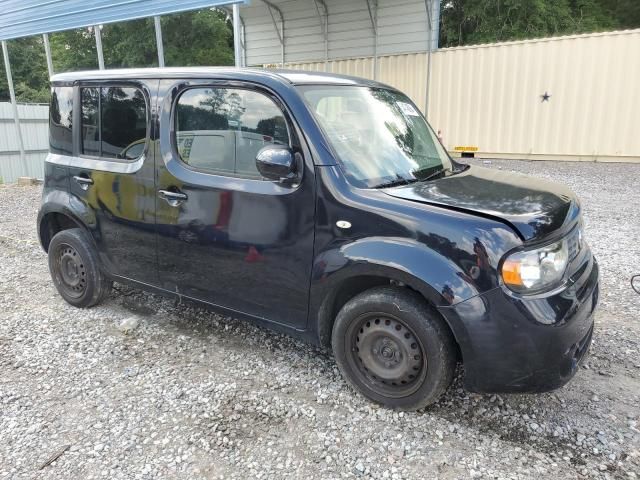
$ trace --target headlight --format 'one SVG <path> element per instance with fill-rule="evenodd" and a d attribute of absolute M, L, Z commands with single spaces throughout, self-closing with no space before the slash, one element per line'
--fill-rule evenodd
<path fill-rule="evenodd" d="M 564 239 L 555 243 L 542 248 L 516 252 L 508 256 L 502 264 L 501 274 L 505 285 L 514 291 L 521 293 L 533 293 L 553 288 L 562 281 L 569 262 L 569 249 L 567 240 Z"/>

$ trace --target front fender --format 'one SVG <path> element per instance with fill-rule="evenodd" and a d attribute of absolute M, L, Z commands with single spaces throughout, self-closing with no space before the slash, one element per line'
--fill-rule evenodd
<path fill-rule="evenodd" d="M 315 259 L 311 283 L 319 283 L 329 287 L 340 283 L 347 278 L 360 275 L 387 276 L 394 280 L 400 281 L 423 293 L 435 306 L 450 306 L 472 297 L 480 293 L 477 286 L 456 263 L 422 243 L 411 239 L 395 237 L 370 237 L 352 242 L 324 252 Z"/>
<path fill-rule="evenodd" d="M 435 307 L 451 306 L 478 295 L 483 289 L 452 260 L 416 240 L 397 237 L 368 237 L 328 249 L 315 258 L 312 273 L 310 311 L 311 326 L 317 330 L 320 341 L 324 343 L 329 332 L 334 313 L 331 308 L 334 300 L 344 285 L 350 280 L 361 278 L 377 278 L 400 282 L 419 292 Z"/>

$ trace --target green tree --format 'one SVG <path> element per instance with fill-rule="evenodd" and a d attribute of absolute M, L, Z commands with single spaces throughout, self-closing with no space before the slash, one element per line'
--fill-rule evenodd
<path fill-rule="evenodd" d="M 234 60 L 232 26 L 224 13 L 218 10 L 207 9 L 198 11 L 165 16 L 161 20 L 164 40 L 165 64 L 171 66 L 215 65 L 232 65 Z M 104 25 L 101 30 L 105 68 L 132 67 L 149 67 L 158 65 L 153 18 Z M 12 70 L 17 99 L 24 102 L 48 102 L 49 94 L 48 76 L 42 36 L 34 36 L 8 42 Z M 89 27 L 50 34 L 50 40 L 54 70 L 58 72 L 99 68 L 93 27 Z M 8 101 L 9 95 L 4 68 L 0 66 L 0 101 Z"/>
<path fill-rule="evenodd" d="M 98 68 L 97 57 L 97 53 L 93 28 L 87 28 L 77 29 L 51 34 L 50 39 L 53 66 L 55 72 L 62 72 L 74 70 L 85 70 Z"/>
<path fill-rule="evenodd" d="M 491 42 L 534 37 L 557 33 L 566 29 L 569 23 L 569 12 L 565 1 L 548 2 L 543 0 L 456 0 L 445 3 L 442 14 L 442 25 L 441 30 L 442 46 L 449 46 Z"/>
<path fill-rule="evenodd" d="M 523 39 L 549 36 L 619 29 L 621 25 L 640 26 L 640 14 L 634 20 L 622 23 L 623 16 L 632 14 L 640 2 L 636 0 L 445 0 L 442 4 L 440 42 L 442 47 Z"/>
<path fill-rule="evenodd" d="M 216 10 L 204 10 L 196 12 L 189 12 L 163 17 L 162 24 L 164 40 L 165 60 L 167 66 L 228 65 L 234 65 L 233 38 L 232 24 L 226 17 L 226 13 Z"/>
<path fill-rule="evenodd" d="M 636 28 L 640 27 L 640 1 L 636 0 L 600 0 L 599 2 L 605 12 L 606 12 L 612 17 L 616 19 L 617 24 L 617 28 L 628 29 Z"/>
<path fill-rule="evenodd" d="M 23 102 L 48 102 L 49 95 L 48 86 L 48 76 L 42 36 L 18 39 L 7 43 L 15 91 L 17 100 Z M 0 101 L 9 101 L 9 93 L 4 63 L 0 61 Z"/>
<path fill-rule="evenodd" d="M 217 10 L 206 9 L 198 11 L 166 16 L 161 18 L 165 59 L 166 66 L 219 65 L 233 65 L 233 45 L 232 26 L 226 19 L 225 14 Z M 149 67 L 158 65 L 153 18 L 104 25 L 101 31 L 105 68 Z M 62 32 L 52 35 L 52 53 L 55 71 L 67 71 L 97 68 L 97 55 L 93 28 L 89 28 Z"/>

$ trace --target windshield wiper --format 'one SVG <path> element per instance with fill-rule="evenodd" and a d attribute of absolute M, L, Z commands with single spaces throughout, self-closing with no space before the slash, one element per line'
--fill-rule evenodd
<path fill-rule="evenodd" d="M 372 188 L 380 189 L 383 188 L 388 188 L 397 186 L 406 185 L 419 181 L 420 180 L 415 178 L 407 179 L 400 177 L 397 178 L 380 184 L 379 184 Z"/>
<path fill-rule="evenodd" d="M 395 179 L 382 183 L 372 188 L 380 189 L 383 188 L 388 188 L 397 186 L 406 185 L 417 182 L 424 182 L 432 179 L 446 172 L 451 170 L 447 168 L 442 168 L 434 171 L 428 175 L 424 177 L 418 178 L 411 178 L 407 179 L 399 176 Z M 412 173 L 415 175 L 419 173 L 418 171 Z"/>
<path fill-rule="evenodd" d="M 424 178 L 420 179 L 422 181 L 427 181 L 441 174 L 445 173 L 448 169 L 447 168 L 444 168 L 437 170 Z"/>

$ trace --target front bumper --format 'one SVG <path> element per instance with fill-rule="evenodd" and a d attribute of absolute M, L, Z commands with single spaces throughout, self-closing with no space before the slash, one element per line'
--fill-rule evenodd
<path fill-rule="evenodd" d="M 512 392 L 545 392 L 561 387 L 573 377 L 589 347 L 594 326 L 593 313 L 598 302 L 599 286 L 599 268 L 595 259 L 589 252 L 588 259 L 574 276 L 574 280 L 563 290 L 546 297 L 530 298 L 510 294 L 500 287 L 450 307 L 439 309 L 453 330 L 461 350 L 465 372 L 465 388 L 471 391 L 491 393 Z"/>

